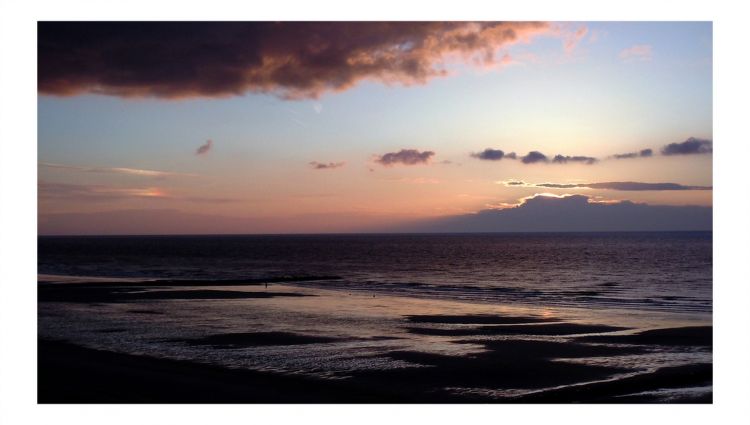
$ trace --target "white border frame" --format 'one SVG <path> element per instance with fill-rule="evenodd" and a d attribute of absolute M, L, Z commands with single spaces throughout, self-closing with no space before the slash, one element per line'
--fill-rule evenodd
<path fill-rule="evenodd" d="M 561 423 L 590 424 L 673 423 L 677 424 L 746 423 L 750 417 L 750 367 L 747 358 L 750 351 L 748 309 L 750 283 L 747 270 L 750 208 L 746 189 L 750 159 L 744 119 L 748 96 L 747 19 L 739 3 L 728 2 L 634 0 L 618 2 L 580 0 L 556 1 L 528 1 L 517 4 L 494 4 L 478 0 L 465 0 L 453 8 L 424 2 L 410 4 L 396 0 L 381 0 L 373 4 L 347 1 L 274 1 L 271 6 L 225 0 L 171 2 L 151 0 L 130 0 L 126 2 L 84 1 L 0 1 L 0 103 L 0 286 L 0 419 L 4 424 L 29 423 L 75 424 L 181 423 L 201 423 L 232 420 L 244 422 L 287 422 L 380 424 L 385 421 L 437 424 L 481 422 Z M 616 405 L 376 405 L 358 406 L 336 405 L 152 405 L 91 406 L 87 405 L 36 405 L 36 20 L 159 20 L 169 20 L 563 20 L 697 20 L 714 22 L 714 270 L 715 373 L 713 405 Z"/>

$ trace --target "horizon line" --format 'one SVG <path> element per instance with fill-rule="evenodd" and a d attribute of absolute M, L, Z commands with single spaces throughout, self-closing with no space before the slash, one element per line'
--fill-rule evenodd
<path fill-rule="evenodd" d="M 362 235 L 369 236 L 398 236 L 421 235 L 511 235 L 530 234 L 585 234 L 660 233 L 712 233 L 714 228 L 707 230 L 631 230 L 586 231 L 580 230 L 568 231 L 564 230 L 556 231 L 509 231 L 487 232 L 330 232 L 290 233 L 197 233 L 147 234 L 37 234 L 37 237 L 51 238 L 60 237 L 194 237 L 227 236 L 231 237 L 254 236 L 358 236 Z"/>

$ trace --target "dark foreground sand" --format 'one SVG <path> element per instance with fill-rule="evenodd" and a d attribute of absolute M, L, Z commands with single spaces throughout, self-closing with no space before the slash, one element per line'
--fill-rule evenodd
<path fill-rule="evenodd" d="M 372 389 L 363 390 L 351 385 L 343 385 L 337 382 L 244 370 L 234 370 L 187 362 L 130 355 L 85 348 L 62 342 L 39 340 L 38 377 L 38 403 L 358 403 L 414 401 L 397 395 Z"/>
<path fill-rule="evenodd" d="M 712 366 L 707 364 L 661 369 L 653 373 L 640 375 L 616 381 L 595 383 L 532 394 L 516 398 L 490 399 L 479 396 L 438 394 L 419 388 L 429 388 L 426 382 L 411 381 L 421 376 L 407 373 L 401 377 L 397 373 L 379 377 L 363 376 L 349 380 L 326 380 L 244 370 L 234 370 L 188 362 L 137 356 L 85 348 L 62 342 L 39 340 L 38 377 L 38 403 L 407 403 L 424 402 L 457 403 L 509 402 L 518 403 L 551 403 L 584 402 L 588 403 L 649 402 L 660 401 L 648 395 L 632 395 L 658 389 L 711 384 Z M 686 398 L 673 401 L 680 403 L 711 403 L 711 395 L 703 395 L 696 398 Z M 448 373 L 471 374 L 471 370 L 453 364 Z M 535 380 L 534 375 L 525 375 L 524 379 Z M 525 350 L 520 350 L 519 358 L 523 357 Z M 423 379 L 435 374 L 423 374 Z M 472 372 L 482 374 L 481 369 Z"/>

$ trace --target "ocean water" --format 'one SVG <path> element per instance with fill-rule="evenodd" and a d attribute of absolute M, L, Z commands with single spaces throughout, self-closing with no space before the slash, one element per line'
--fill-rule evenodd
<path fill-rule="evenodd" d="M 712 233 L 660 233 L 240 236 L 89 237 L 39 237 L 38 272 L 43 275 L 84 276 L 73 279 L 42 275 L 38 311 L 38 331 L 40 338 L 62 340 L 93 348 L 237 368 L 347 380 L 369 379 L 398 387 L 421 386 L 426 393 L 476 394 L 496 400 L 578 384 L 621 379 L 675 367 L 705 367 L 713 362 L 709 331 L 712 323 Z M 650 389 L 644 395 L 666 401 L 712 393 L 710 380 Z M 507 356 L 518 361 L 517 350 L 533 345 L 558 344 L 560 353 L 548 358 L 530 348 L 529 355 L 512 368 L 530 379 L 505 379 Z M 639 333 L 688 327 L 709 337 L 642 338 Z M 592 350 L 590 354 L 570 354 L 566 344 L 579 350 Z M 453 373 L 455 359 L 460 359 L 461 373 Z M 92 283 L 64 286 L 77 280 Z M 543 382 L 545 376 L 557 377 L 553 382 Z M 603 344 L 609 352 L 596 354 Z M 236 285 L 251 279 L 252 285 Z"/>
<path fill-rule="evenodd" d="M 493 303 L 525 303 L 536 305 L 590 308 L 617 308 L 710 314 L 712 309 L 712 234 L 708 232 L 648 232 L 640 233 L 478 234 L 438 235 L 310 235 L 282 236 L 175 236 L 119 237 L 40 237 L 38 241 L 38 273 L 66 275 L 215 280 L 330 276 L 338 279 L 299 282 L 295 284 L 345 291 L 360 291 L 414 297 Z"/>

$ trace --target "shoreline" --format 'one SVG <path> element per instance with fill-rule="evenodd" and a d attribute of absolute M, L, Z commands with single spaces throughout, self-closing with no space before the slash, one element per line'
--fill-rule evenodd
<path fill-rule="evenodd" d="M 149 288 L 153 289 L 173 287 L 202 287 L 206 288 L 237 287 L 251 288 L 272 285 L 278 288 L 298 289 L 307 292 L 327 292 L 339 294 L 362 294 L 380 297 L 403 297 L 428 300 L 470 303 L 485 305 L 503 306 L 514 309 L 530 309 L 543 307 L 561 312 L 566 310 L 576 315 L 576 311 L 618 313 L 624 316 L 630 315 L 635 311 L 647 312 L 655 317 L 674 317 L 703 323 L 712 322 L 713 311 L 702 311 L 666 309 L 652 306 L 628 306 L 594 305 L 585 307 L 565 304 L 550 304 L 542 306 L 535 302 L 518 300 L 509 300 L 498 304 L 497 299 L 465 298 L 457 299 L 431 294 L 421 294 L 386 291 L 377 287 L 366 289 L 355 287 L 337 287 L 334 283 L 346 279 L 340 276 L 272 276 L 265 278 L 227 279 L 180 279 L 149 277 L 116 277 L 50 274 L 37 273 L 37 288 L 45 287 L 48 289 L 55 286 L 64 285 L 68 288 L 90 289 L 96 286 L 103 288 L 117 285 Z M 321 285 L 326 282 L 333 282 L 332 286 Z"/>

